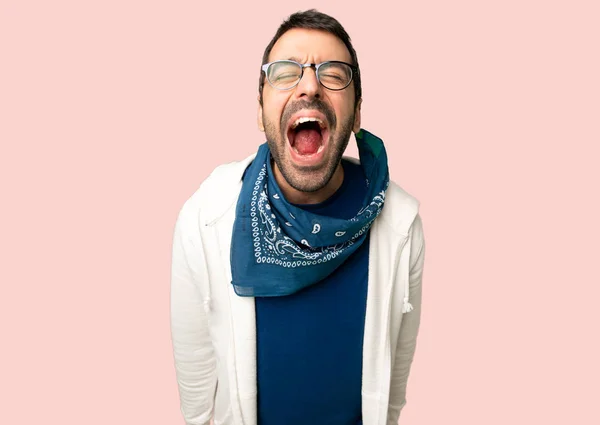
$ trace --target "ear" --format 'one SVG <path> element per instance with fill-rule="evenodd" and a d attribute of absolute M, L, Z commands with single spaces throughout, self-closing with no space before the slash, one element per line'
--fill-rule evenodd
<path fill-rule="evenodd" d="M 361 128 L 361 110 L 362 98 L 358 100 L 355 111 L 355 116 L 354 120 L 353 131 L 355 134 L 359 132 Z"/>
<path fill-rule="evenodd" d="M 263 132 L 265 131 L 263 121 L 263 109 L 260 103 L 260 96 L 257 97 L 258 103 L 258 114 L 257 119 L 258 127 L 261 132 Z"/>

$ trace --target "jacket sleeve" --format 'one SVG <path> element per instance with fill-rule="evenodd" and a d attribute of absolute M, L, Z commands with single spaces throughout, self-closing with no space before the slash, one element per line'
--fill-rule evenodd
<path fill-rule="evenodd" d="M 422 291 L 422 279 L 425 251 L 425 244 L 421 217 L 417 215 L 412 225 L 411 248 L 409 260 L 410 267 L 409 276 L 409 286 L 410 302 L 413 306 L 413 310 L 403 315 L 395 356 L 394 365 L 391 376 L 387 421 L 387 425 L 397 425 L 401 410 L 406 404 L 406 390 L 408 378 L 415 351 L 420 322 Z"/>
<path fill-rule="evenodd" d="M 215 391 L 217 382 L 216 361 L 209 332 L 208 318 L 204 309 L 200 283 L 208 284 L 208 276 L 203 248 L 198 227 L 198 217 L 187 203 L 180 212 L 175 226 L 172 251 L 170 312 L 171 333 L 177 382 L 179 391 L 180 406 L 186 425 L 209 425 L 213 412 Z"/>

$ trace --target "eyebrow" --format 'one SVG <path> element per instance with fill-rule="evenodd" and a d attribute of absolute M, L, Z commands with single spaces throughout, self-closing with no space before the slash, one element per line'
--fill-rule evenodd
<path fill-rule="evenodd" d="M 292 56 L 290 57 L 289 57 L 285 60 L 289 60 L 294 61 L 298 63 L 303 64 L 303 63 L 299 58 Z M 330 61 L 328 60 L 326 61 L 322 61 L 325 62 Z M 337 61 L 339 60 L 334 60 Z M 346 61 L 341 61 L 344 62 Z M 351 63 L 350 61 L 349 63 Z"/>

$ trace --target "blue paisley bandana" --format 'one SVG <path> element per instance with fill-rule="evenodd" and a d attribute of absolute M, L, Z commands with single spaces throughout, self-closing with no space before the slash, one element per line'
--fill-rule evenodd
<path fill-rule="evenodd" d="M 347 220 L 324 216 L 306 211 L 287 202 L 276 183 L 271 167 L 271 156 L 267 142 L 261 145 L 254 160 L 246 170 L 237 206 L 232 238 L 231 254 L 232 284 L 237 295 L 251 297 L 282 296 L 292 294 L 320 281 L 333 272 L 365 241 L 369 228 L 382 209 L 389 180 L 387 157 L 383 141 L 362 128 L 356 136 L 360 162 L 367 180 L 367 193 L 362 207 L 353 218 Z"/>

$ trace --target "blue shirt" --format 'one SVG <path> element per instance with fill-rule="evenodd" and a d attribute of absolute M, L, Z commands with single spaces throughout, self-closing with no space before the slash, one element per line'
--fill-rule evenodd
<path fill-rule="evenodd" d="M 292 295 L 281 297 L 256 297 L 258 425 L 362 425 L 361 403 L 363 339 L 367 292 L 369 236 L 366 240 L 337 270 L 320 282 Z M 323 203 L 297 206 L 317 214 L 348 219 L 356 215 L 363 204 L 366 193 L 366 184 L 364 174 L 360 165 L 343 160 L 344 180 L 341 187 Z"/>

